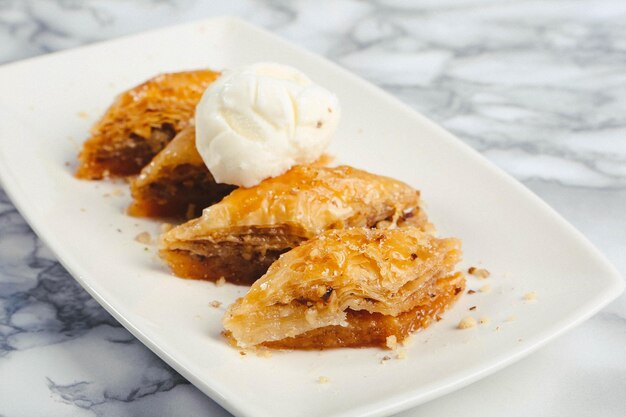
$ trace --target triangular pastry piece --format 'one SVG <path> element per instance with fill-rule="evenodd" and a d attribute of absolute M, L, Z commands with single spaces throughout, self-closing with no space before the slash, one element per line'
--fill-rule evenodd
<path fill-rule="evenodd" d="M 460 240 L 453 238 L 440 239 L 411 226 L 402 228 L 385 230 L 360 228 L 327 231 L 284 254 L 270 267 L 266 274 L 253 284 L 248 293 L 228 308 L 223 321 L 227 336 L 239 347 L 246 348 L 261 345 L 274 348 L 303 349 L 319 349 L 339 347 L 390 346 L 405 339 L 411 332 L 427 326 L 459 297 L 465 286 L 464 275 L 452 272 L 461 255 Z"/>
<path fill-rule="evenodd" d="M 416 225 L 425 230 L 433 229 L 420 207 L 420 196 L 418 191 L 399 181 L 346 166 L 333 167 L 297 166 L 281 176 L 265 180 L 255 187 L 237 189 L 218 203 L 204 210 L 202 216 L 174 228 L 161 237 L 161 257 L 166 260 L 175 274 L 182 277 L 215 280 L 222 277 L 233 283 L 250 284 L 260 277 L 279 255 L 326 230 L 354 227 L 368 227 L 391 228 L 408 224 Z"/>
<path fill-rule="evenodd" d="M 92 136 L 85 142 L 79 157 L 80 164 L 76 173 L 77 178 L 90 179 L 98 179 L 109 177 L 135 175 L 183 128 L 187 125 L 194 114 L 195 107 L 208 85 L 218 77 L 219 73 L 208 70 L 199 70 L 159 75 L 119 95 L 103 116 L 91 129 Z"/>
<path fill-rule="evenodd" d="M 199 216 L 203 209 L 219 201 L 237 187 L 226 184 L 217 184 L 196 149 L 195 142 L 195 126 L 191 124 L 180 132 L 141 172 L 131 183 L 131 192 L 133 201 L 128 211 L 131 215 L 143 217 L 184 217 L 191 218 Z"/>

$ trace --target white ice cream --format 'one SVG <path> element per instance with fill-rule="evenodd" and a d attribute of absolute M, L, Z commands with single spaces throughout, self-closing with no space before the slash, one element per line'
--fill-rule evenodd
<path fill-rule="evenodd" d="M 280 175 L 295 165 L 310 163 L 316 160 L 322 155 L 337 127 L 340 116 L 340 109 L 337 97 L 327 90 L 315 84 L 303 73 L 291 67 L 272 63 L 258 63 L 225 72 L 207 89 L 196 108 L 195 120 L 197 149 L 216 181 L 246 187 L 254 186 L 266 178 Z"/>

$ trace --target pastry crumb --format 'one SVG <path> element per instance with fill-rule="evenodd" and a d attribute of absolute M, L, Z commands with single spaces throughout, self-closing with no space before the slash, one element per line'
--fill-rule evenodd
<path fill-rule="evenodd" d="M 476 291 L 472 289 L 471 289 L 467 291 L 467 294 L 471 295 L 476 293 Z"/>
<path fill-rule="evenodd" d="M 407 355 L 406 350 L 402 349 L 404 350 L 400 350 L 395 358 L 401 360 L 406 359 Z"/>
<path fill-rule="evenodd" d="M 482 268 L 470 267 L 467 272 L 471 275 L 481 279 L 485 279 L 489 277 L 490 276 L 490 272 L 486 269 Z"/>
<path fill-rule="evenodd" d="M 492 287 L 488 284 L 485 284 L 479 289 L 481 293 L 487 293 L 491 292 Z"/>
<path fill-rule="evenodd" d="M 272 356 L 272 352 L 268 349 L 258 349 L 256 352 L 256 356 L 266 358 L 268 358 Z"/>
<path fill-rule="evenodd" d="M 124 193 L 122 189 L 120 188 L 115 188 L 111 193 L 112 196 L 119 197 L 124 195 Z"/>
<path fill-rule="evenodd" d="M 216 286 L 221 287 L 221 286 L 225 285 L 226 281 L 225 277 L 223 276 L 222 276 L 215 282 Z"/>
<path fill-rule="evenodd" d="M 501 328 L 500 326 L 496 326 L 494 330 L 494 331 L 498 332 L 502 329 Z"/>
<path fill-rule="evenodd" d="M 391 357 L 387 355 L 386 355 L 382 357 L 380 361 L 380 364 L 383 364 L 392 359 L 391 358 Z"/>
<path fill-rule="evenodd" d="M 239 351 L 240 356 L 246 356 L 247 353 L 244 351 Z"/>
<path fill-rule="evenodd" d="M 168 223 L 163 223 L 161 226 L 161 232 L 164 233 L 165 233 L 171 230 L 174 226 L 172 224 Z"/>
<path fill-rule="evenodd" d="M 223 303 L 217 300 L 214 300 L 210 302 L 209 305 L 214 308 L 219 308 L 222 304 Z"/>
<path fill-rule="evenodd" d="M 473 305 L 475 306 L 470 307 L 469 310 L 471 311 L 476 310 L 477 306 Z"/>
<path fill-rule="evenodd" d="M 537 299 L 537 295 L 535 291 L 531 291 L 524 294 L 523 299 L 526 301 L 534 301 Z"/>
<path fill-rule="evenodd" d="M 146 231 L 140 233 L 135 236 L 135 241 L 139 242 L 140 243 L 148 245 L 151 243 L 152 239 L 150 233 Z"/>
<path fill-rule="evenodd" d="M 318 379 L 318 383 L 323 384 L 325 384 L 329 382 L 331 380 L 326 376 L 320 376 Z"/>
<path fill-rule="evenodd" d="M 483 325 L 489 324 L 491 320 L 490 321 L 490 317 L 486 316 L 484 316 L 480 318 L 479 321 L 480 324 Z"/>
<path fill-rule="evenodd" d="M 471 316 L 467 316 L 460 321 L 457 327 L 460 329 L 465 329 L 472 328 L 476 326 L 476 320 L 472 317 Z"/>
<path fill-rule="evenodd" d="M 391 335 L 386 338 L 386 344 L 387 348 L 392 349 L 390 350 L 395 350 L 397 346 L 397 338 L 395 335 Z"/>
<path fill-rule="evenodd" d="M 88 113 L 83 111 L 79 111 L 78 113 L 77 111 L 77 116 L 82 119 L 88 119 L 89 117 Z"/>

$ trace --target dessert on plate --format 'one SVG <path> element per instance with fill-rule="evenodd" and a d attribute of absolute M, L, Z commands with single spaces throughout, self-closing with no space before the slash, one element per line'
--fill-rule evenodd
<path fill-rule="evenodd" d="M 460 240 L 452 238 L 440 239 L 415 227 L 408 227 L 393 229 L 377 229 L 357 228 L 326 231 L 286 253 L 270 266 L 266 274 L 253 284 L 248 293 L 228 308 L 223 321 L 226 334 L 234 344 L 242 348 L 261 346 L 292 349 L 318 349 L 342 347 L 389 346 L 402 341 L 413 331 L 426 327 L 458 298 L 465 287 L 464 276 L 452 271 L 461 256 Z"/>
<path fill-rule="evenodd" d="M 103 116 L 91 129 L 91 136 L 84 144 L 79 156 L 79 166 L 76 172 L 77 178 L 88 179 L 135 175 L 183 128 L 187 126 L 195 111 L 195 107 L 208 85 L 218 77 L 219 73 L 208 70 L 199 70 L 159 75 L 119 95 Z"/>
<path fill-rule="evenodd" d="M 131 194 L 134 200 L 128 210 L 129 214 L 142 217 L 182 217 L 191 218 L 199 216 L 203 209 L 219 201 L 237 187 L 227 184 L 217 184 L 198 152 L 195 145 L 195 126 L 191 124 L 179 132 L 169 144 L 159 153 L 152 160 L 130 184 Z"/>
<path fill-rule="evenodd" d="M 255 187 L 237 189 L 218 203 L 205 209 L 202 216 L 174 228 L 162 235 L 160 254 L 176 275 L 189 278 L 216 280 L 222 277 L 233 283 L 250 284 L 260 277 L 281 254 L 326 230 L 356 227 L 387 228 L 411 224 L 430 232 L 432 228 L 420 206 L 420 195 L 418 191 L 399 181 L 346 166 L 324 167 L 310 165 L 295 167 L 283 175 L 265 180 Z"/>
<path fill-rule="evenodd" d="M 437 237 L 421 206 L 420 193 L 403 182 L 347 166 L 328 167 L 326 149 L 337 128 L 341 111 L 337 97 L 294 68 L 274 63 L 259 63 L 218 73 L 207 70 L 163 74 L 121 94 L 92 130 L 92 137 L 84 143 L 76 176 L 85 179 L 138 175 L 129 182 L 133 201 L 127 212 L 134 216 L 194 218 L 161 234 L 159 254 L 176 276 L 251 285 L 250 291 L 228 308 L 223 321 L 226 335 L 232 344 L 243 348 L 320 349 L 340 347 L 389 346 L 402 341 L 413 331 L 426 327 L 458 299 L 465 286 L 464 276 L 453 271 L 461 255 L 459 239 Z"/>

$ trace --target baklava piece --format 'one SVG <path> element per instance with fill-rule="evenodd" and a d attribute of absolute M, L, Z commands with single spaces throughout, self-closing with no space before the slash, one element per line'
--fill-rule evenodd
<path fill-rule="evenodd" d="M 131 215 L 143 217 L 182 217 L 191 218 L 199 216 L 203 209 L 219 201 L 237 187 L 226 184 L 217 184 L 196 149 L 195 142 L 195 127 L 191 125 L 182 130 L 141 172 L 139 176 L 131 182 L 131 192 L 133 201 L 128 211 Z"/>
<path fill-rule="evenodd" d="M 84 144 L 79 157 L 80 164 L 75 175 L 83 179 L 98 179 L 109 177 L 135 175 L 183 128 L 187 125 L 194 114 L 195 107 L 208 85 L 218 77 L 219 73 L 208 70 L 163 74 L 153 78 L 121 94 L 91 130 L 92 135 Z"/>
<path fill-rule="evenodd" d="M 392 348 L 398 342 L 402 342 L 411 332 L 426 327 L 456 301 L 465 288 L 464 276 L 452 271 L 461 257 L 460 240 L 453 238 L 441 239 L 412 227 L 385 230 L 360 228 L 327 231 L 284 254 L 269 269 L 266 274 L 253 284 L 248 293 L 228 308 L 223 321 L 227 336 L 232 343 L 242 348 L 261 346 L 284 349 L 320 349 L 342 347 L 386 346 Z"/>
<path fill-rule="evenodd" d="M 281 254 L 326 230 L 354 227 L 389 228 L 411 224 L 429 231 L 433 229 L 419 205 L 420 196 L 418 191 L 399 181 L 346 166 L 329 168 L 311 165 L 295 167 L 281 176 L 265 180 L 255 187 L 237 189 L 216 204 L 205 209 L 202 216 L 174 228 L 162 236 L 160 254 L 177 276 L 188 278 L 217 280 L 222 277 L 233 283 L 250 284 L 260 277 Z"/>

